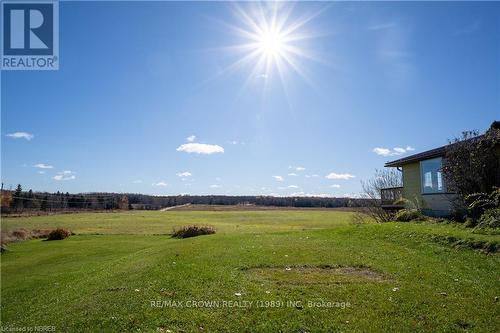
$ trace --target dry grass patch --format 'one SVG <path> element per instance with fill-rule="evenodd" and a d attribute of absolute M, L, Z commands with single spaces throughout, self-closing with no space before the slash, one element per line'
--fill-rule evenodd
<path fill-rule="evenodd" d="M 263 282 L 274 283 L 280 285 L 327 285 L 342 284 L 365 283 L 378 283 L 390 280 L 388 276 L 382 273 L 378 272 L 366 267 L 358 267 L 312 266 L 292 266 L 288 267 L 275 267 L 251 268 L 246 270 L 246 274 L 252 280 Z"/>
<path fill-rule="evenodd" d="M 52 239 L 63 239 L 74 233 L 66 229 L 60 229 L 62 228 L 54 229 L 34 229 L 30 230 L 23 228 L 13 230 L 9 231 L 2 231 L 0 235 L 0 242 L 3 247 L 9 243 L 26 240 L 43 238 Z M 61 235 L 66 235 L 62 238 L 57 238 Z"/>

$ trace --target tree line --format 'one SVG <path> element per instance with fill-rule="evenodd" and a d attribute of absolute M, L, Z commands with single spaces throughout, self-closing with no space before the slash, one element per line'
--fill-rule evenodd
<path fill-rule="evenodd" d="M 51 193 L 47 192 L 35 192 L 31 190 L 25 191 L 20 184 L 15 190 L 1 190 L 1 210 L 2 214 L 29 212 L 73 211 L 118 210 L 157 210 L 162 208 L 188 204 L 217 205 L 252 205 L 261 206 L 325 208 L 348 207 L 359 207 L 364 205 L 366 200 L 350 198 L 318 197 L 285 197 L 263 196 L 238 196 L 216 195 L 192 195 L 158 196 L 130 193 L 107 193 L 101 192 L 72 194 L 60 192 Z"/>
<path fill-rule="evenodd" d="M 100 210 L 129 209 L 128 198 L 126 195 L 114 193 L 92 193 L 72 194 L 58 191 L 54 193 L 44 192 L 35 192 L 31 190 L 24 191 L 19 183 L 14 191 L 6 190 L 1 190 L 1 208 L 2 214 L 17 213 L 28 211 L 44 211 Z"/>

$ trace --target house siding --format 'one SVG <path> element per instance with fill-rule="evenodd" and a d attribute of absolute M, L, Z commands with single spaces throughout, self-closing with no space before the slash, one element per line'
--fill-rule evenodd
<path fill-rule="evenodd" d="M 420 163 L 418 162 L 402 165 L 403 179 L 403 186 L 404 184 L 403 193 L 403 197 L 408 200 L 413 201 L 417 200 L 420 204 L 422 202 L 422 198 L 420 184 Z"/>
<path fill-rule="evenodd" d="M 421 180 L 420 161 L 408 164 L 402 166 L 403 176 L 403 197 L 413 202 L 417 201 L 422 208 L 424 213 L 427 215 L 436 216 L 443 216 L 450 215 L 453 210 L 452 202 L 456 195 L 447 193 L 425 194 L 421 194 Z"/>
<path fill-rule="evenodd" d="M 456 195 L 449 193 L 443 193 L 441 194 L 427 194 L 423 195 L 423 211 L 426 215 L 435 216 L 447 216 L 451 215 L 454 209 L 453 201 L 456 199 Z"/>

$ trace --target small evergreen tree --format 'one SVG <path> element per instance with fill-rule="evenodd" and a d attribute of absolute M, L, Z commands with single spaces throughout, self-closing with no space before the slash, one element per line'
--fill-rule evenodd
<path fill-rule="evenodd" d="M 21 184 L 18 184 L 14 193 L 14 198 L 12 202 L 13 204 L 13 208 L 17 211 L 19 211 L 23 209 L 23 197 L 22 188 Z"/>

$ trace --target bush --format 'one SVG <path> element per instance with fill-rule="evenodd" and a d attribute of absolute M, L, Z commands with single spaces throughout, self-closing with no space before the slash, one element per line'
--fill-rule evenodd
<path fill-rule="evenodd" d="M 203 226 L 192 225 L 188 226 L 184 226 L 173 230 L 172 237 L 177 238 L 186 238 L 204 235 L 214 234 L 216 231 L 214 227 L 210 226 Z"/>
<path fill-rule="evenodd" d="M 462 223 L 467 223 L 468 218 L 467 217 L 466 211 L 462 209 L 455 208 L 448 217 L 450 220 L 455 222 Z"/>
<path fill-rule="evenodd" d="M 498 146 L 500 143 L 500 130 L 497 128 L 499 123 L 493 123 L 491 127 L 482 136 L 476 131 L 463 132 L 462 137 L 452 140 L 446 148 L 446 155 L 443 161 L 442 172 L 447 182 L 447 189 L 457 194 L 458 200 L 456 203 L 460 206 L 468 204 L 467 197 L 476 193 L 488 193 L 495 189 L 500 183 L 500 170 L 498 158 Z M 468 215 L 473 218 L 477 218 L 481 215 L 474 216 Z"/>
<path fill-rule="evenodd" d="M 500 228 L 500 208 L 493 208 L 485 210 L 481 217 L 479 218 L 477 226 L 481 228 Z"/>
<path fill-rule="evenodd" d="M 68 237 L 72 234 L 69 230 L 61 228 L 57 228 L 49 233 L 47 239 L 48 240 L 60 240 L 64 239 Z"/>
<path fill-rule="evenodd" d="M 400 210 L 396 213 L 395 217 L 396 221 L 407 222 L 415 220 L 425 220 L 425 217 L 419 210 L 415 209 L 404 209 Z"/>
<path fill-rule="evenodd" d="M 494 190 L 489 193 L 476 193 L 466 196 L 466 202 L 468 205 L 468 215 L 473 218 L 476 219 L 483 215 L 484 212 L 489 209 L 496 208 L 500 207 L 500 188 L 495 186 Z"/>

